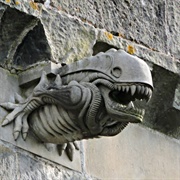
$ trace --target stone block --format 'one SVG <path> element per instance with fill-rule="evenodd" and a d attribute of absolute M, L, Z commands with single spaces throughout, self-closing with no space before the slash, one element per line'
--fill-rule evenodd
<path fill-rule="evenodd" d="M 132 40 L 141 44 L 156 51 L 160 51 L 164 53 L 170 53 L 179 59 L 180 49 L 178 44 L 180 43 L 180 39 L 178 35 L 180 31 L 180 27 L 179 14 L 180 4 L 179 0 L 173 0 L 175 1 L 167 0 L 166 2 L 162 0 L 156 1 L 145 1 L 143 0 L 134 2 L 134 1 L 101 0 L 97 2 L 92 1 L 94 0 L 89 0 L 74 2 L 70 0 L 63 0 L 59 1 L 55 0 L 52 0 L 52 6 L 58 8 L 65 13 L 73 15 L 90 24 L 92 24 L 96 27 L 104 29 L 116 35 L 127 39 Z"/>
<path fill-rule="evenodd" d="M 180 144 L 179 142 L 164 135 L 149 129 L 143 126 L 138 125 L 134 124 L 130 124 L 122 133 L 115 137 L 96 139 L 84 141 L 85 151 L 85 168 L 86 172 L 100 179 L 165 179 L 180 179 L 180 173 L 179 169 L 180 165 Z"/>
<path fill-rule="evenodd" d="M 51 51 L 54 60 L 58 62 L 62 62 L 71 63 L 78 60 L 83 58 L 92 54 L 92 49 L 96 39 L 96 32 L 94 27 L 84 24 L 83 22 L 78 19 L 61 12 L 48 10 L 45 7 L 42 12 L 42 15 L 40 19 L 42 24 L 43 24 L 44 29 Z"/>
<path fill-rule="evenodd" d="M 15 145 L 25 150 L 35 154 L 49 160 L 65 166 L 69 168 L 73 169 L 77 171 L 81 171 L 80 153 L 79 151 L 75 151 L 74 159 L 72 163 L 68 158 L 64 152 L 62 156 L 59 156 L 56 148 L 52 148 L 51 152 L 46 149 L 44 144 L 38 141 L 34 135 L 30 133 L 28 136 L 27 140 L 25 142 L 20 136 L 17 141 L 14 141 L 13 134 L 13 123 L 12 123 L 4 127 L 0 127 L 0 139 Z M 3 85 L 4 86 L 0 86 L 0 92 L 1 90 L 0 98 L 0 102 L 13 102 L 15 101 L 14 97 L 14 93 L 18 92 L 19 94 L 20 90 L 18 81 L 18 77 L 14 75 L 11 75 L 8 71 L 1 69 L 0 70 L 0 81 Z M 0 120 L 1 124 L 4 117 L 7 113 L 7 111 L 5 111 L 1 106 L 0 111 Z"/>
<path fill-rule="evenodd" d="M 58 70 L 61 66 L 60 64 L 56 64 L 52 62 L 47 62 L 45 63 L 40 63 L 34 67 L 26 70 L 26 71 L 23 72 L 19 74 L 19 83 L 20 87 L 28 87 L 32 85 L 33 84 L 38 81 L 42 74 L 42 71 L 45 71 L 49 76 L 57 74 Z"/>
<path fill-rule="evenodd" d="M 30 15 L 26 15 L 26 14 L 15 9 L 11 8 L 8 6 L 7 6 L 5 11 L 0 15 L 0 30 L 1 28 L 0 35 L 0 57 L 1 57 L 0 61 L 1 67 L 5 63 L 7 64 L 12 62 L 12 60 L 16 52 L 17 47 L 19 46 L 29 31 L 33 29 L 37 22 L 37 19 L 34 17 Z"/>
<path fill-rule="evenodd" d="M 0 140 L 0 179 L 3 180 L 15 180 L 19 179 L 24 180 L 30 179 L 31 180 L 37 179 L 38 180 L 44 179 L 42 180 L 52 180 L 50 179 L 57 180 L 62 179 L 71 180 L 71 179 L 75 180 L 84 179 L 84 174 L 82 173 L 71 170 L 55 163 L 53 163 L 35 155 L 21 149 L 13 145 L 6 142 L 4 142 Z"/>

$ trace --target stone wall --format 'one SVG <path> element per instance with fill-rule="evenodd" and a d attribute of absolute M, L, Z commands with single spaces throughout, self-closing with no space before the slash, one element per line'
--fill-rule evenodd
<path fill-rule="evenodd" d="M 70 162 L 65 154 L 60 157 L 56 154 L 49 152 L 32 138 L 26 144 L 22 140 L 15 142 L 11 136 L 5 132 L 12 130 L 0 127 L 0 179 L 6 180 L 11 179 L 180 179 L 180 82 L 179 78 L 180 74 L 180 14 L 179 15 L 180 4 L 179 0 L 153 1 L 146 0 L 134 1 L 125 0 L 121 1 L 115 0 L 101 0 L 97 1 L 91 0 L 80 1 L 66 0 L 47 0 L 44 4 L 26 0 L 0 0 L 0 77 L 1 87 L 0 102 L 14 101 L 14 92 L 20 92 L 37 81 L 43 69 L 50 74 L 55 72 L 53 63 L 71 63 L 85 57 L 97 54 L 98 52 L 105 51 L 113 47 L 122 49 L 137 56 L 147 62 L 151 69 L 155 88 L 152 99 L 147 107 L 144 122 L 140 125 L 129 125 L 122 133 L 115 137 L 89 140 L 80 142 L 80 151 L 76 153 L 76 158 L 74 162 Z M 0 117 L 3 118 L 7 113 L 4 109 L 0 108 Z"/>

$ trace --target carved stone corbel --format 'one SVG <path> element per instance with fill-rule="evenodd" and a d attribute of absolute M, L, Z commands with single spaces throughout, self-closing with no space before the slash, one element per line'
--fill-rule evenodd
<path fill-rule="evenodd" d="M 110 50 L 104 53 L 100 53 L 96 55 L 76 62 L 72 64 L 66 65 L 60 68 L 55 80 L 47 77 L 45 72 L 43 72 L 39 84 L 35 87 L 31 96 L 24 100 L 20 95 L 16 95 L 17 104 L 9 102 L 0 104 L 6 109 L 13 110 L 4 119 L 2 126 L 5 126 L 14 121 L 14 128 L 13 132 L 15 141 L 17 140 L 21 131 L 24 141 L 27 137 L 28 131 L 32 131 L 39 140 L 44 143 L 52 143 L 57 144 L 61 152 L 66 147 L 62 144 L 67 144 L 68 157 L 73 160 L 72 145 L 78 148 L 74 141 L 83 139 L 87 139 L 102 136 L 113 136 L 119 134 L 129 123 L 137 123 L 142 122 L 144 114 L 144 109 L 140 109 L 134 106 L 133 101 L 138 100 L 145 99 L 149 101 L 152 95 L 153 86 L 151 74 L 148 66 L 144 61 L 121 50 L 110 49 Z"/>

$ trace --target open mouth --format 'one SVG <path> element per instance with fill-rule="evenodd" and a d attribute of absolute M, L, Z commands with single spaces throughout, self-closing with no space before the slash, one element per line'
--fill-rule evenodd
<path fill-rule="evenodd" d="M 140 108 L 135 107 L 133 101 L 138 100 L 144 100 L 144 98 L 147 102 L 151 99 L 152 93 L 152 88 L 149 86 L 145 84 L 139 83 L 135 83 L 137 84 L 114 84 L 114 89 L 110 91 L 109 96 L 111 100 L 111 108 L 116 111 L 120 111 L 120 112 L 128 115 L 135 118 L 138 121 L 142 121 L 144 116 L 145 110 Z"/>

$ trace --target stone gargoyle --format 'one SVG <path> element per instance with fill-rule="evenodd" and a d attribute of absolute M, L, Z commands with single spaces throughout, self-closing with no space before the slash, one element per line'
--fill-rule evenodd
<path fill-rule="evenodd" d="M 52 143 L 57 145 L 61 151 L 65 149 L 65 145 L 68 152 L 70 152 L 68 156 L 72 160 L 73 156 L 72 149 L 73 144 L 77 149 L 77 145 L 73 141 L 103 136 L 113 136 L 119 134 L 129 123 L 137 123 L 143 121 L 144 109 L 140 109 L 134 106 L 133 101 L 143 99 L 150 100 L 152 93 L 153 87 L 151 74 L 148 65 L 142 60 L 121 50 L 111 49 L 104 53 L 102 52 L 94 56 L 61 67 L 55 79 L 47 77 L 45 72 L 43 72 L 39 83 L 34 89 L 31 96 L 24 100 L 18 95 L 15 96 L 19 103 L 1 103 L 2 107 L 8 110 L 13 110 L 4 119 L 2 126 L 5 126 L 13 121 L 14 121 L 14 125 L 13 134 L 16 141 L 20 133 L 25 141 L 27 137 L 28 131 L 32 131 L 39 140 L 44 143 Z"/>

